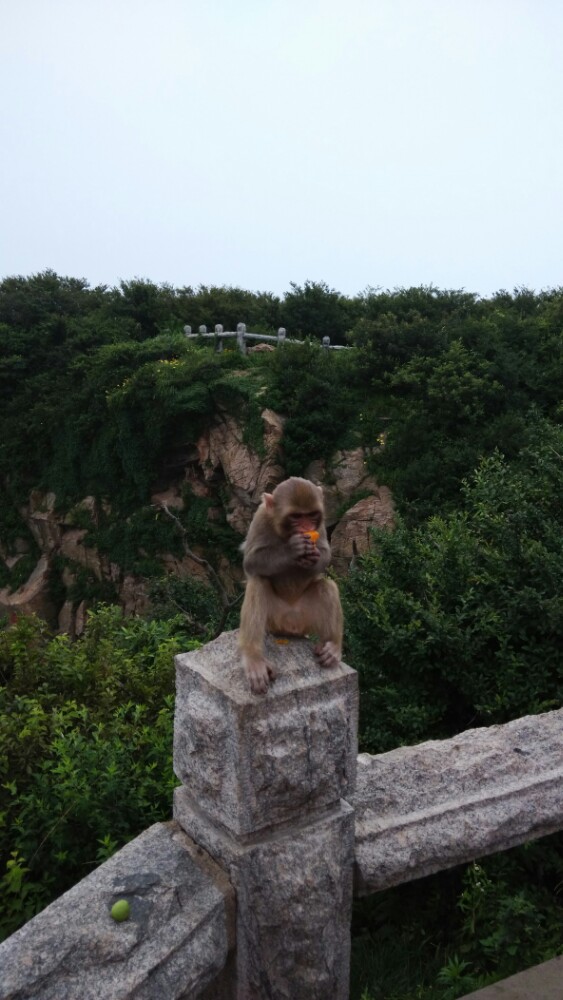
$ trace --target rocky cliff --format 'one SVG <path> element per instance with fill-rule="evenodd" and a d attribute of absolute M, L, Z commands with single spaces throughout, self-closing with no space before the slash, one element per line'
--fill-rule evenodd
<path fill-rule="evenodd" d="M 77 597 L 77 580 L 84 574 L 111 590 L 127 614 L 144 614 L 150 607 L 146 577 L 129 571 L 92 543 L 92 527 L 112 516 L 110 503 L 88 496 L 67 510 L 62 509 L 55 494 L 33 491 L 20 513 L 39 549 L 39 558 L 27 581 L 13 591 L 8 586 L 0 590 L 0 613 L 11 615 L 35 612 L 62 631 L 81 634 L 88 601 Z M 241 542 L 264 492 L 271 489 L 286 476 L 283 463 L 283 418 L 267 408 L 262 413 L 262 440 L 255 450 L 246 443 L 243 429 L 231 415 L 222 416 L 192 446 L 188 445 L 169 458 L 163 478 L 149 500 L 154 515 L 165 508 L 177 516 L 184 508 L 186 495 L 206 501 L 206 517 L 211 528 L 215 521 L 224 521 Z M 338 574 L 346 573 L 354 554 L 367 551 L 372 527 L 391 528 L 394 519 L 391 492 L 367 474 L 365 450 L 359 448 L 336 452 L 329 463 L 312 462 L 305 475 L 324 487 L 328 526 L 333 552 L 333 567 Z M 157 556 L 161 572 L 180 577 L 194 576 L 207 579 L 206 569 L 188 556 L 162 550 Z M 221 556 L 212 560 L 225 586 L 232 591 L 242 580 L 241 564 Z M 10 551 L 0 546 L 0 557 L 11 570 L 25 556 L 30 544 L 20 538 Z M 206 547 L 191 541 L 188 530 L 187 541 L 192 551 L 205 559 Z M 57 586 L 53 587 L 53 570 L 57 566 Z"/>

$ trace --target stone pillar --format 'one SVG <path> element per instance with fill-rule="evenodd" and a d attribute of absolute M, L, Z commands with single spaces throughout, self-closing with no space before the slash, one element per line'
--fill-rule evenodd
<path fill-rule="evenodd" d="M 352 795 L 355 784 L 357 749 L 357 676 L 347 665 L 327 671 L 317 665 L 308 640 L 267 641 L 267 655 L 278 677 L 266 696 L 251 695 L 240 661 L 236 632 L 226 633 L 202 649 L 176 657 L 177 685 L 174 754 L 174 768 L 183 785 L 175 791 L 174 817 L 184 830 L 225 869 L 236 891 L 236 966 L 230 991 L 221 995 L 243 1000 L 346 1000 L 348 993 L 354 835 L 353 810 L 345 799 Z"/>
<path fill-rule="evenodd" d="M 246 354 L 246 343 L 245 339 L 246 331 L 246 324 L 242 323 L 238 323 L 236 332 L 237 338 L 237 344 L 240 352 L 244 355 Z"/>
<path fill-rule="evenodd" d="M 215 350 L 218 354 L 223 351 L 223 339 L 222 335 L 224 331 L 223 324 L 216 324 L 214 329 L 215 335 Z"/>

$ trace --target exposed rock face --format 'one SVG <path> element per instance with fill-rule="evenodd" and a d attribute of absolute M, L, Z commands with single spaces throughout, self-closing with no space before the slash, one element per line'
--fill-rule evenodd
<path fill-rule="evenodd" d="M 336 572 L 341 575 L 346 574 L 354 555 L 360 555 L 369 550 L 371 542 L 371 532 L 374 527 L 391 530 L 394 522 L 394 511 L 391 493 L 387 487 L 379 487 L 374 494 L 360 501 L 346 512 L 335 528 L 331 538 L 332 564 Z"/>
<path fill-rule="evenodd" d="M 78 606 L 75 613 L 74 625 L 75 635 L 78 637 L 82 635 L 85 629 L 86 625 L 87 602 L 84 599 Z"/>
<path fill-rule="evenodd" d="M 99 520 L 99 506 L 94 496 L 88 496 L 83 499 L 70 510 L 63 523 L 67 526 L 71 526 L 75 525 L 78 518 L 86 517 L 92 524 L 97 525 Z M 109 510 L 108 505 L 102 505 L 107 513 Z"/>
<path fill-rule="evenodd" d="M 375 479 L 366 471 L 366 453 L 363 448 L 359 447 L 349 451 L 340 451 L 336 452 L 330 464 L 330 474 L 324 461 L 316 461 L 312 462 L 305 475 L 316 483 L 323 486 L 327 523 L 330 527 L 335 524 L 338 518 L 338 514 L 354 495 L 360 492 L 378 493 L 380 488 Z"/>
<path fill-rule="evenodd" d="M 100 554 L 97 549 L 84 545 L 83 540 L 87 533 L 85 529 L 72 528 L 62 534 L 59 546 L 60 554 L 72 562 L 80 565 L 91 572 L 99 580 L 109 577 L 109 560 Z"/>
<path fill-rule="evenodd" d="M 0 589 L 0 612 L 9 616 L 34 613 L 43 618 L 50 624 L 55 624 L 57 620 L 57 610 L 54 604 L 50 593 L 49 580 L 50 567 L 47 555 L 42 555 L 32 573 L 24 585 L 12 594 L 8 588 Z"/>
<path fill-rule="evenodd" d="M 283 465 L 283 418 L 268 408 L 261 413 L 263 432 L 260 454 L 244 442 L 244 429 L 232 416 L 225 414 L 193 444 L 184 443 L 167 470 L 171 480 L 160 484 L 149 500 L 154 507 L 165 506 L 173 513 L 185 508 L 184 491 L 210 502 L 207 517 L 210 524 L 224 518 L 242 540 L 265 491 L 270 491 L 286 477 Z M 126 614 L 145 614 L 150 606 L 146 580 L 127 572 L 91 545 L 85 544 L 89 526 L 96 528 L 102 515 L 112 513 L 108 505 L 89 495 L 68 511 L 57 510 L 56 494 L 34 490 L 21 512 L 41 552 L 41 559 L 29 580 L 16 592 L 0 591 L 0 612 L 35 613 L 72 635 L 82 634 L 87 603 L 78 606 L 68 598 L 55 608 L 49 589 L 49 566 L 56 555 L 66 560 L 61 579 L 67 590 L 76 583 L 82 568 L 100 582 L 111 583 Z M 370 545 L 370 527 L 392 527 L 393 507 L 390 492 L 366 472 L 366 452 L 360 448 L 337 452 L 330 463 L 312 462 L 305 475 L 323 486 L 328 525 L 335 528 L 332 534 L 333 565 L 338 574 L 345 574 L 354 553 L 364 553 Z M 193 576 L 208 581 L 208 571 L 192 559 L 162 552 L 158 557 L 166 573 L 184 579 Z M 241 567 L 222 557 L 217 568 L 227 592 L 235 594 L 242 577 Z M 0 557 L 10 569 L 20 555 L 29 550 L 29 543 L 21 538 L 15 547 L 0 546 Z M 195 553 L 206 559 L 205 549 L 193 544 L 186 540 Z M 358 494 L 365 497 L 353 504 Z"/>
<path fill-rule="evenodd" d="M 266 408 L 261 415 L 263 421 L 265 455 L 263 459 L 243 441 L 243 428 L 230 416 L 226 416 L 202 436 L 198 442 L 199 463 L 206 481 L 210 482 L 222 476 L 226 480 L 231 496 L 227 512 L 227 520 L 233 529 L 242 535 L 246 533 L 256 507 L 259 503 L 263 492 L 273 489 L 284 477 L 284 471 L 280 461 L 280 444 L 283 433 L 283 419 L 270 410 Z"/>
<path fill-rule="evenodd" d="M 151 499 L 151 503 L 156 506 L 163 506 L 180 511 L 185 507 L 184 502 L 177 487 L 170 487 L 169 489 L 161 492 L 152 494 Z"/>
<path fill-rule="evenodd" d="M 6 564 L 9 565 L 9 560 L 18 558 L 30 551 L 30 542 L 26 539 L 20 538 L 16 538 L 13 543 L 10 549 L 0 540 L 0 558 L 3 559 Z"/>
<path fill-rule="evenodd" d="M 62 536 L 60 519 L 56 512 L 56 496 L 53 492 L 44 494 L 35 489 L 30 495 L 29 504 L 22 509 L 21 513 L 42 552 L 48 554 L 58 549 L 60 545 Z"/>
<path fill-rule="evenodd" d="M 130 574 L 126 574 L 123 579 L 120 592 L 120 598 L 125 615 L 143 615 L 147 613 L 150 607 L 147 584 L 146 579 Z"/>
<path fill-rule="evenodd" d="M 161 556 L 161 561 L 168 575 L 169 574 L 183 580 L 193 577 L 200 579 L 205 582 L 209 579 L 205 568 L 186 555 L 182 558 L 178 558 L 169 553 L 166 553 Z"/>
<path fill-rule="evenodd" d="M 73 602 L 69 600 L 66 600 L 59 612 L 58 619 L 58 631 L 62 633 L 67 633 L 71 638 L 75 638 L 76 634 L 75 625 L 75 615 Z"/>

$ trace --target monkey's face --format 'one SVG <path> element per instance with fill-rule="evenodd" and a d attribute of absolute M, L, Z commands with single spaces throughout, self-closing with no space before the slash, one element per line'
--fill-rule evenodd
<path fill-rule="evenodd" d="M 322 524 L 324 517 L 322 489 L 309 481 L 296 477 L 292 477 L 277 486 L 272 494 L 264 494 L 264 500 L 275 530 L 278 535 L 286 539 L 296 534 L 303 534 L 313 531 L 317 531 Z"/>
<path fill-rule="evenodd" d="M 299 512 L 292 512 L 287 517 L 285 523 L 286 534 L 289 536 L 297 533 L 302 534 L 318 530 L 321 523 L 322 517 L 321 512 L 317 510 L 305 513 Z"/>

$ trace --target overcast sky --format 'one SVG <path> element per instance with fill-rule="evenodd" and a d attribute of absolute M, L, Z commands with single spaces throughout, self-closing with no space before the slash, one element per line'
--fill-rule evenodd
<path fill-rule="evenodd" d="M 389 288 L 430 283 L 484 294 L 521 285 L 537 289 L 563 285 L 563 4 L 558 0 L 82 0 L 0 0 L 1 171 L 0 277 L 46 270 L 110 285 L 138 276 L 175 285 L 226 284 L 284 293 L 292 281 L 321 280 L 349 295 L 371 286 Z"/>

